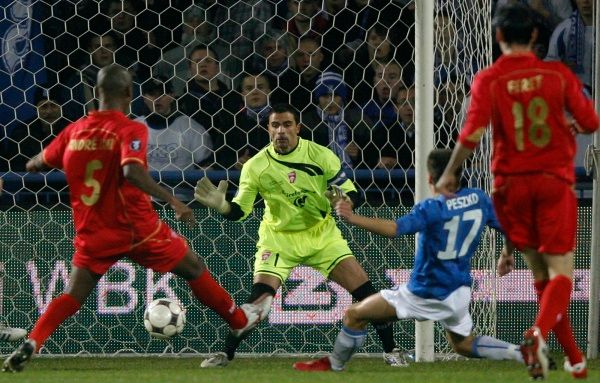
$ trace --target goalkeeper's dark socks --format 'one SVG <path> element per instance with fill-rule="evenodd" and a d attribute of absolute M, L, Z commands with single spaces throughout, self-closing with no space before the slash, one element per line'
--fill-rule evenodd
<path fill-rule="evenodd" d="M 377 334 L 381 341 L 383 346 L 384 352 L 389 353 L 393 351 L 396 346 L 394 339 L 393 332 L 393 322 L 385 322 L 383 323 L 379 322 L 377 323 L 373 322 L 372 324 L 376 330 Z"/>
<path fill-rule="evenodd" d="M 540 307 L 535 324 L 540 330 L 542 336 L 545 340 L 548 334 L 556 325 L 561 318 L 567 313 L 572 287 L 572 283 L 571 279 L 563 275 L 557 275 L 549 281 L 543 292 L 540 302 Z"/>
<path fill-rule="evenodd" d="M 244 313 L 235 303 L 227 291 L 215 281 L 208 270 L 205 270 L 199 277 L 187 282 L 193 293 L 200 302 L 213 310 L 228 323 L 230 327 L 236 329 L 244 327 L 247 323 L 247 319 Z"/>
<path fill-rule="evenodd" d="M 224 352 L 226 353 L 229 360 L 232 360 L 234 357 L 237 349 L 243 340 L 245 340 L 250 334 L 253 330 L 250 330 L 243 333 L 242 336 L 238 337 L 235 336 L 231 333 L 228 334 L 225 343 L 225 347 Z"/>
<path fill-rule="evenodd" d="M 81 306 L 81 303 L 71 295 L 67 294 L 63 294 L 51 301 L 46 310 L 37 321 L 28 338 L 36 342 L 36 353 L 40 349 L 48 337 L 55 331 L 57 327 L 69 317 L 75 314 Z"/>

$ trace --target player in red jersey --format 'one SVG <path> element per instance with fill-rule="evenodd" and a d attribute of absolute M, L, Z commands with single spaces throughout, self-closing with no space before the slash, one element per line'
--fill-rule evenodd
<path fill-rule="evenodd" d="M 215 311 L 240 335 L 257 324 L 261 311 L 254 305 L 236 306 L 229 295 L 212 277 L 203 261 L 188 246 L 185 240 L 160 219 L 151 204 L 150 196 L 166 201 L 174 210 L 177 219 L 194 224 L 193 211 L 156 183 L 147 172 L 146 150 L 148 134 L 146 126 L 128 119 L 125 114 L 131 102 L 131 77 L 127 70 L 117 65 L 111 65 L 99 70 L 97 86 L 100 100 L 100 109 L 71 124 L 38 155 L 27 163 L 27 171 L 35 172 L 48 168 L 64 168 L 69 188 L 76 234 L 74 242 L 75 249 L 69 283 L 65 293 L 54 299 L 36 323 L 27 340 L 4 362 L 3 371 L 20 372 L 32 356 L 63 321 L 77 312 L 82 304 L 95 287 L 102 276 L 113 264 L 125 257 L 143 266 L 159 272 L 171 272 L 185 279 L 198 300 Z"/>
<path fill-rule="evenodd" d="M 479 72 L 473 81 L 470 104 L 465 125 L 461 132 L 451 160 L 436 186 L 443 194 L 451 194 L 455 169 L 467 159 L 479 142 L 488 124 L 492 124 L 493 146 L 492 169 L 494 176 L 493 198 L 498 217 L 512 245 L 521 251 L 533 275 L 540 306 L 534 326 L 525 332 L 521 350 L 532 378 L 545 378 L 548 372 L 545 338 L 552 329 L 568 357 L 564 367 L 577 378 L 585 378 L 587 374 L 585 360 L 574 339 L 567 312 L 572 288 L 573 263 L 577 218 L 577 201 L 573 189 L 575 179 L 574 160 L 576 149 L 574 133 L 591 133 L 599 128 L 599 120 L 591 101 L 584 96 L 581 83 L 563 63 L 539 61 L 530 49 L 537 36 L 530 9 L 526 5 L 515 4 L 499 10 L 495 20 L 496 39 L 500 44 L 503 54 L 492 66 Z M 501 276 L 507 273 L 515 266 L 511 250 L 500 257 L 498 269 Z M 567 111 L 575 121 L 569 122 Z"/>

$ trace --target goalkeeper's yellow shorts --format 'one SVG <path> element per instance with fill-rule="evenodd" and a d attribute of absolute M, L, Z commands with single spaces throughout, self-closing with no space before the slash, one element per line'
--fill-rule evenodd
<path fill-rule="evenodd" d="M 268 225 L 262 224 L 259 229 L 259 240 L 257 244 L 257 252 L 255 256 L 254 274 L 268 274 L 278 277 L 283 283 L 287 280 L 293 268 L 299 265 L 304 265 L 314 268 L 327 278 L 329 274 L 342 260 L 354 256 L 332 217 L 328 216 L 324 221 L 307 230 L 295 232 L 281 232 L 273 231 Z"/>

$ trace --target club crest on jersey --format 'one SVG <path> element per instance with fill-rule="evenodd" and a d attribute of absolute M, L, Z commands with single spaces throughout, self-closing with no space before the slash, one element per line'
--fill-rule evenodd
<path fill-rule="evenodd" d="M 135 151 L 139 151 L 141 148 L 141 141 L 137 139 L 135 140 L 133 140 L 130 145 L 131 149 Z"/>
<path fill-rule="evenodd" d="M 296 173 L 297 172 L 293 171 L 289 173 L 288 174 L 288 178 L 290 183 L 295 183 L 296 177 Z"/>
<path fill-rule="evenodd" d="M 261 257 L 262 261 L 266 261 L 272 254 L 270 251 L 267 251 L 263 252 L 263 253 Z"/>

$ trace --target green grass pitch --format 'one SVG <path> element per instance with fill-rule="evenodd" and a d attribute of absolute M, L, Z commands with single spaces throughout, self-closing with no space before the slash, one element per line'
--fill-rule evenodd
<path fill-rule="evenodd" d="M 477 360 L 424 363 L 412 363 L 408 368 L 392 368 L 387 366 L 378 358 L 354 358 L 346 371 L 339 373 L 328 372 L 312 373 L 298 372 L 292 369 L 292 363 L 298 359 L 274 357 L 268 358 L 238 358 L 225 368 L 215 369 L 200 369 L 199 364 L 202 359 L 198 357 L 167 358 L 160 357 L 93 358 L 87 357 L 72 357 L 67 358 L 36 358 L 29 364 L 24 372 L 17 374 L 0 374 L 0 382 L 78 383 L 99 382 L 114 383 L 120 382 L 132 383 L 176 382 L 245 383 L 263 382 L 270 383 L 312 383 L 329 382 L 356 383 L 360 382 L 379 383 L 389 382 L 448 383 L 482 382 L 487 383 L 529 382 L 525 367 L 513 362 L 500 362 Z M 573 378 L 563 370 L 550 371 L 548 382 L 574 382 Z M 600 360 L 588 362 L 589 382 L 600 381 Z"/>

